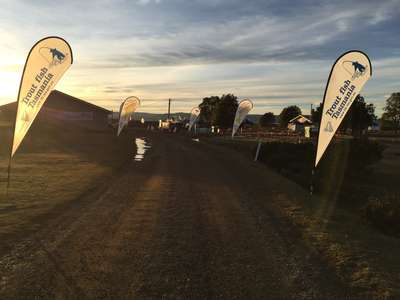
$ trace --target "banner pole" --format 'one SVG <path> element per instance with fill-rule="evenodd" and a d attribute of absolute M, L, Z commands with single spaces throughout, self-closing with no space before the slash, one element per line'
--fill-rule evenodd
<path fill-rule="evenodd" d="M 310 196 L 313 196 L 314 190 L 314 179 L 315 171 L 315 167 L 313 167 L 311 171 L 311 177 L 310 186 L 309 193 L 310 191 Z"/>
<path fill-rule="evenodd" d="M 12 136 L 10 146 L 10 151 L 8 167 L 7 174 L 7 180 L 6 195 L 7 199 L 9 195 L 9 191 L 11 176 L 11 168 L 13 152 L 13 146 L 14 142 L 16 125 L 18 113 L 19 105 L 19 100 L 22 82 L 22 79 L 24 75 L 26 65 L 25 65 L 20 84 L 16 106 L 16 109 L 15 118 L 12 130 Z"/>
<path fill-rule="evenodd" d="M 7 172 L 7 181 L 6 192 L 6 196 L 8 199 L 9 191 L 10 181 L 11 165 L 11 159 L 9 159 L 9 162 Z"/>
<path fill-rule="evenodd" d="M 315 189 L 315 174 L 317 166 L 315 163 L 315 159 L 318 148 L 319 137 L 319 133 L 321 124 L 322 116 L 322 112 L 321 113 L 321 118 L 319 121 L 318 133 L 315 146 L 314 146 L 311 133 L 310 134 L 311 141 L 312 147 L 312 157 L 311 161 L 312 165 L 311 170 L 310 185 L 309 189 L 310 195 L 311 198 L 313 196 Z M 324 98 L 321 104 L 320 103 L 321 109 L 323 111 L 324 104 L 325 100 L 325 95 L 324 93 Z M 328 81 L 327 85 L 329 83 L 329 79 Z M 325 92 L 326 94 L 326 89 Z"/>
<path fill-rule="evenodd" d="M 10 145 L 10 152 L 8 165 L 7 174 L 7 180 L 6 195 L 7 199 L 9 195 L 9 191 L 11 176 L 11 168 L 13 151 L 13 147 L 15 134 L 16 122 L 18 113 L 19 103 L 19 97 L 20 91 L 19 89 L 17 102 L 16 109 L 16 114 L 14 124 L 12 131 L 12 137 Z"/>

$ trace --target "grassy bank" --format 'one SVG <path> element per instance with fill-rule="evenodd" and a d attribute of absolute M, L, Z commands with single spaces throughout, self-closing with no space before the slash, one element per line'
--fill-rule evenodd
<path fill-rule="evenodd" d="M 387 146 L 384 150 L 382 159 L 374 155 L 370 158 L 365 157 L 367 149 L 361 147 L 352 152 L 348 147 L 344 145 L 330 148 L 330 158 L 323 163 L 319 174 L 318 193 L 312 197 L 305 197 L 301 196 L 293 198 L 282 197 L 273 201 L 279 212 L 287 217 L 296 227 L 301 229 L 304 241 L 309 244 L 320 253 L 323 258 L 335 269 L 338 275 L 355 288 L 365 290 L 372 288 L 376 290 L 375 299 L 398 299 L 400 295 L 400 258 L 398 254 L 400 247 L 400 239 L 393 235 L 389 235 L 376 227 L 366 216 L 365 211 L 372 195 L 384 195 L 388 193 L 395 193 L 399 189 L 397 185 L 393 185 L 394 176 L 393 172 L 398 172 L 395 167 L 399 163 L 400 157 L 397 151 Z M 261 153 L 261 162 L 303 187 L 304 195 L 307 194 L 312 162 L 312 156 L 309 151 L 310 145 L 273 145 L 263 144 L 264 149 Z M 249 140 L 217 138 L 204 138 L 203 141 L 234 149 L 240 152 L 250 160 L 254 158 L 254 153 L 257 142 Z M 347 170 L 340 162 L 344 164 L 353 156 L 358 156 L 358 162 L 366 158 L 372 162 L 366 168 L 357 166 L 357 162 L 351 167 L 357 170 Z M 348 185 L 343 183 L 349 181 Z"/>
<path fill-rule="evenodd" d="M 131 137 L 126 134 L 117 139 L 114 132 L 110 130 L 103 130 L 95 131 L 66 124 L 50 124 L 37 122 L 31 129 L 12 161 L 11 184 L 8 197 L 6 197 L 6 174 L 8 162 L 9 144 L 11 137 L 11 123 L 3 122 L 0 127 L 0 135 L 3 142 L 0 148 L 0 239 L 1 240 L 0 253 L 10 248 L 19 235 L 26 235 L 38 229 L 44 221 L 45 217 L 63 209 L 68 203 L 79 198 L 89 191 L 95 189 L 111 177 L 112 173 L 133 155 L 134 145 Z"/>

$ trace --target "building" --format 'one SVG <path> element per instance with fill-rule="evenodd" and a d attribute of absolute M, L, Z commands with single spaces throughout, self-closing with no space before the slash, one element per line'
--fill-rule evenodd
<path fill-rule="evenodd" d="M 40 111 L 37 117 L 38 120 L 53 122 L 64 122 L 76 124 L 80 126 L 91 127 L 107 127 L 108 123 L 108 119 L 111 111 L 61 92 L 54 89 L 50 94 Z M 16 102 L 14 102 L 0 107 L 1 114 L 8 119 L 15 119 Z"/>
<path fill-rule="evenodd" d="M 288 129 L 292 131 L 299 132 L 304 132 L 304 127 L 309 126 L 310 126 L 313 124 L 311 120 L 305 116 L 300 114 L 296 117 L 290 120 L 288 124 Z"/>
<path fill-rule="evenodd" d="M 186 121 L 184 119 L 178 120 L 174 120 L 174 118 L 170 118 L 172 119 L 164 120 L 159 120 L 159 123 L 158 128 L 163 131 L 176 132 L 177 132 L 185 128 Z"/>

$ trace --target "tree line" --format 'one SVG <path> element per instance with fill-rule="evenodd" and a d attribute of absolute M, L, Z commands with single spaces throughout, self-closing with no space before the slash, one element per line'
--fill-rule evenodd
<path fill-rule="evenodd" d="M 199 126 L 217 126 L 221 128 L 231 128 L 238 105 L 238 98 L 232 94 L 225 94 L 221 96 L 215 96 L 205 97 L 199 107 L 201 110 L 199 121 Z M 360 136 L 369 126 L 373 126 L 377 122 L 378 118 L 375 114 L 375 105 L 366 102 L 364 96 L 358 95 L 352 104 L 348 113 L 340 126 L 339 130 L 345 132 L 350 129 L 354 136 Z M 395 130 L 397 134 L 400 127 L 400 93 L 393 93 L 386 101 L 383 114 L 381 119 L 382 127 Z M 275 116 L 272 112 L 268 112 L 261 116 L 259 121 L 259 125 L 264 128 L 274 126 L 278 126 L 282 128 L 286 128 L 290 120 L 302 114 L 301 109 L 295 105 L 284 107 L 279 116 Z M 322 113 L 322 103 L 314 109 L 312 109 L 310 119 L 315 124 L 319 124 Z"/>
<path fill-rule="evenodd" d="M 352 104 L 349 110 L 341 124 L 338 131 L 346 132 L 349 128 L 354 136 L 361 136 L 366 129 L 370 126 L 372 126 L 377 122 L 377 117 L 375 114 L 375 105 L 366 103 L 364 96 L 358 95 Z M 278 124 L 281 128 L 286 128 L 291 120 L 302 113 L 301 109 L 296 105 L 292 105 L 284 108 L 277 118 L 280 122 L 276 122 L 276 118 L 273 113 L 269 112 L 263 115 L 260 120 L 260 126 L 265 127 L 273 126 Z M 316 108 L 311 110 L 310 120 L 315 124 L 319 124 L 322 116 L 322 102 Z"/>

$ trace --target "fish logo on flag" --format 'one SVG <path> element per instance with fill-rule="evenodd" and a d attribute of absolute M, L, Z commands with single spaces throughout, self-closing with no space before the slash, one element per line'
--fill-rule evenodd
<path fill-rule="evenodd" d="M 363 87 L 372 75 L 372 69 L 370 60 L 366 54 L 360 51 L 348 51 L 340 56 L 334 64 L 328 79 L 323 101 L 322 115 L 319 130 L 316 156 L 315 161 L 315 168 L 321 158 L 356 97 L 361 91 Z"/>
<path fill-rule="evenodd" d="M 357 78 L 365 75 L 369 67 L 365 66 L 357 61 L 344 61 L 343 63 L 343 67 L 352 77 L 351 76 L 352 80 L 358 79 Z"/>
<path fill-rule="evenodd" d="M 51 68 L 59 64 L 61 64 L 67 61 L 68 53 L 65 53 L 60 50 L 56 48 L 45 47 L 41 47 L 39 50 L 40 55 L 48 62 L 48 67 Z"/>

